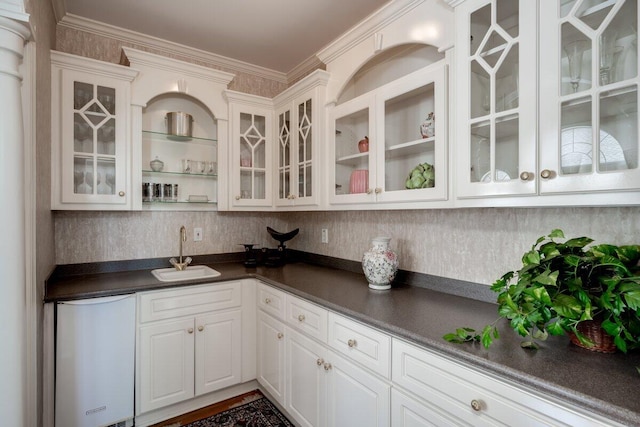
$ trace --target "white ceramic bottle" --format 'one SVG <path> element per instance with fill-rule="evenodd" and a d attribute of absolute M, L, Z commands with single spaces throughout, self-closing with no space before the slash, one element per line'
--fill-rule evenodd
<path fill-rule="evenodd" d="M 380 290 L 386 290 L 391 288 L 391 284 L 395 277 L 398 269 L 398 259 L 396 254 L 389 247 L 390 237 L 374 237 L 371 242 L 371 247 L 364 253 L 362 263 L 364 273 L 371 289 Z"/>

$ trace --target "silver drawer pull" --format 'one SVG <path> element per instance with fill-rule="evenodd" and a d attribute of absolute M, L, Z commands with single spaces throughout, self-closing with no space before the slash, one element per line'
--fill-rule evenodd
<path fill-rule="evenodd" d="M 324 369 L 325 371 L 329 371 L 332 367 L 333 366 L 329 363 L 324 363 Z"/>
<path fill-rule="evenodd" d="M 349 339 L 347 343 L 350 348 L 352 348 L 356 347 L 357 343 L 356 340 L 352 339 Z"/>
<path fill-rule="evenodd" d="M 269 304 L 271 303 L 271 299 L 269 298 L 265 298 L 265 304 Z"/>
<path fill-rule="evenodd" d="M 305 318 L 304 314 L 299 314 L 301 315 L 298 315 L 297 319 L 301 322 L 302 322 L 306 319 Z"/>
<path fill-rule="evenodd" d="M 474 400 L 471 401 L 471 406 L 474 411 L 481 411 L 482 407 L 480 401 L 474 399 Z"/>
<path fill-rule="evenodd" d="M 318 358 L 316 363 L 317 363 L 318 366 L 322 366 L 324 364 L 324 360 L 322 358 Z"/>
<path fill-rule="evenodd" d="M 199 326 L 198 329 L 198 331 L 202 332 L 204 329 L 204 327 L 203 326 Z"/>
<path fill-rule="evenodd" d="M 277 334 L 277 337 L 279 340 L 283 338 L 283 332 L 282 334 L 281 332 Z"/>
<path fill-rule="evenodd" d="M 190 334 L 192 334 L 194 331 L 194 329 L 192 328 L 190 328 L 186 331 Z"/>

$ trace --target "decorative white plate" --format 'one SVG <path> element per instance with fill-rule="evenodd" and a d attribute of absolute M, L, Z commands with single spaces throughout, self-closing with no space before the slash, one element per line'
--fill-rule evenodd
<path fill-rule="evenodd" d="M 496 169 L 495 181 L 492 177 L 490 171 L 483 175 L 482 179 L 481 177 L 481 182 L 487 183 L 493 181 L 499 182 L 506 181 L 510 181 L 511 179 L 509 175 L 505 172 L 499 169 Z"/>

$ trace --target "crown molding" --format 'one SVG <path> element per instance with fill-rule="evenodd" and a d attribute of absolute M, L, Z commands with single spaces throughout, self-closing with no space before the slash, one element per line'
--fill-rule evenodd
<path fill-rule="evenodd" d="M 467 0 L 444 0 L 448 5 L 452 7 L 456 7 L 465 2 Z"/>
<path fill-rule="evenodd" d="M 331 62 L 376 32 L 382 29 L 391 22 L 411 11 L 426 0 L 396 0 L 388 3 L 380 9 L 370 15 L 330 44 L 319 51 L 317 55 L 321 61 L 327 64 Z"/>
<path fill-rule="evenodd" d="M 64 68 L 79 71 L 91 70 L 91 72 L 112 78 L 128 81 L 133 81 L 140 72 L 136 69 L 117 64 L 108 63 L 90 58 L 86 58 L 71 54 L 52 50 L 50 54 L 51 65 L 64 66 Z"/>
<path fill-rule="evenodd" d="M 273 100 L 269 98 L 231 90 L 223 90 L 223 96 L 229 101 L 243 102 L 243 104 L 260 108 L 273 108 Z"/>
<path fill-rule="evenodd" d="M 290 102 L 302 93 L 320 86 L 326 86 L 330 78 L 330 73 L 324 70 L 317 69 L 291 86 L 285 91 L 279 94 L 272 99 L 275 106 L 280 105 L 286 102 Z"/>
<path fill-rule="evenodd" d="M 306 75 L 323 66 L 324 66 L 323 62 L 314 54 L 299 64 L 287 73 L 288 82 L 294 82 L 302 78 Z"/>
<path fill-rule="evenodd" d="M 169 55 L 177 55 L 214 66 L 265 78 L 287 84 L 288 80 L 285 73 L 254 65 L 248 63 L 187 46 L 100 22 L 71 14 L 65 14 L 58 24 L 59 26 L 82 31 L 151 49 Z"/>
<path fill-rule="evenodd" d="M 232 81 L 235 76 L 234 74 L 211 68 L 178 60 L 147 52 L 123 46 L 122 49 L 129 63 L 135 68 L 142 66 L 147 66 L 154 69 L 174 72 L 178 72 L 182 75 L 190 76 L 218 83 L 226 86 Z"/>

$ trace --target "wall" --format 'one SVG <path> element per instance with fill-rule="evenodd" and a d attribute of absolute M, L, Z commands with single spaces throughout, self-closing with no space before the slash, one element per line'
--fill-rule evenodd
<path fill-rule="evenodd" d="M 179 251 L 179 231 L 182 224 L 188 229 L 187 241 L 183 246 L 183 254 L 190 255 L 236 252 L 243 251 L 242 243 L 252 243 L 268 247 L 277 247 L 277 242 L 270 237 L 266 230 L 267 225 L 279 231 L 288 231 L 287 226 L 278 214 L 258 213 L 198 212 L 148 212 L 57 212 L 55 233 L 56 249 L 56 263 L 60 264 L 165 257 L 177 256 Z M 193 242 L 193 230 L 196 226 L 203 228 L 203 242 Z"/>
<path fill-rule="evenodd" d="M 627 244 L 640 244 L 640 207 L 622 208 L 552 208 L 526 209 L 492 208 L 436 210 L 320 212 L 288 213 L 285 217 L 289 229 L 300 227 L 302 232 L 287 245 L 294 249 L 359 261 L 371 238 L 382 235 L 392 237 L 391 246 L 399 256 L 400 268 L 413 271 L 489 285 L 508 271 L 519 268 L 522 256 L 540 236 L 545 235 L 555 228 L 563 229 L 567 237 L 590 236 L 600 243 Z M 330 244 L 321 244 L 321 228 L 328 228 Z"/>

